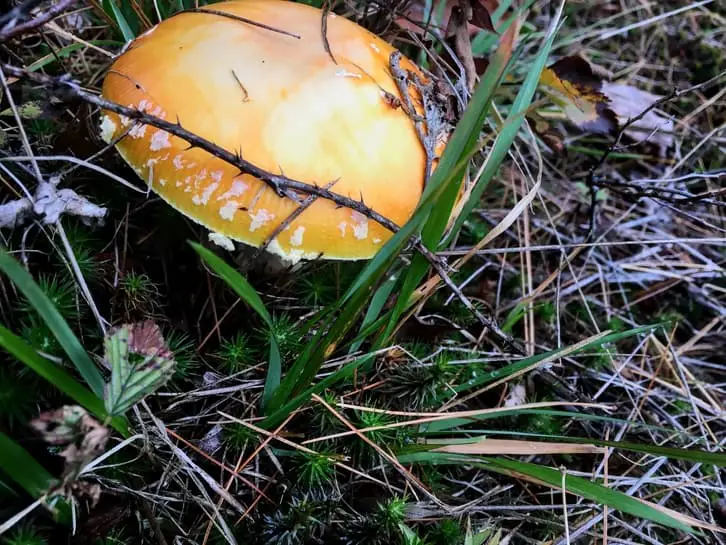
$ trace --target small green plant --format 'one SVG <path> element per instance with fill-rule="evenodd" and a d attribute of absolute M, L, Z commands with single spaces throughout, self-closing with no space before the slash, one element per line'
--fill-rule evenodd
<path fill-rule="evenodd" d="M 358 428 L 376 428 L 389 425 L 394 422 L 386 413 L 364 411 L 359 413 L 358 418 Z M 396 429 L 376 429 L 364 432 L 367 437 L 376 444 L 387 444 L 394 440 L 396 436 Z"/>
<path fill-rule="evenodd" d="M 45 538 L 40 535 L 36 529 L 29 525 L 23 525 L 13 530 L 8 537 L 3 538 L 2 545 L 45 545 L 49 542 Z"/>
<path fill-rule="evenodd" d="M 315 307 L 321 305 L 333 302 L 335 297 L 335 284 L 332 284 L 326 275 L 311 274 L 301 279 L 299 289 L 300 299 L 303 304 Z"/>
<path fill-rule="evenodd" d="M 123 530 L 115 528 L 110 531 L 108 535 L 103 538 L 96 541 L 93 545 L 124 545 L 129 543 L 124 536 Z"/>
<path fill-rule="evenodd" d="M 223 428 L 222 434 L 223 440 L 226 446 L 236 453 L 242 453 L 249 447 L 252 445 L 256 445 L 258 441 L 258 436 L 256 432 L 241 424 L 233 422 L 225 425 Z"/>
<path fill-rule="evenodd" d="M 164 337 L 169 350 L 172 352 L 176 365 L 174 376 L 174 380 L 187 380 L 191 378 L 200 365 L 199 357 L 193 339 L 186 334 L 174 329 L 165 332 Z"/>
<path fill-rule="evenodd" d="M 323 502 L 318 501 L 314 496 L 306 495 L 293 497 L 288 505 L 283 505 L 273 513 L 263 517 L 263 527 L 262 531 L 263 541 L 266 545 L 301 545 L 311 542 L 318 541 L 325 528 L 329 507 Z"/>
<path fill-rule="evenodd" d="M 447 388 L 448 383 L 454 375 L 455 369 L 449 364 L 447 355 L 440 355 L 430 364 L 418 364 L 400 365 L 392 373 L 383 391 L 388 398 L 393 399 L 400 405 L 418 410 L 430 408 Z"/>
<path fill-rule="evenodd" d="M 464 534 L 458 520 L 454 519 L 444 519 L 436 524 L 435 528 L 429 532 L 428 538 L 434 545 L 452 545 L 462 543 L 464 538 Z"/>
<path fill-rule="evenodd" d="M 286 312 L 271 315 L 272 323 L 271 329 L 272 335 L 276 337 L 283 360 L 295 358 L 300 352 L 304 342 L 301 330 L 301 324 L 290 314 Z M 270 333 L 270 329 L 262 328 L 255 331 L 258 342 L 266 344 Z"/>
<path fill-rule="evenodd" d="M 21 331 L 21 335 L 24 340 L 34 348 L 42 353 L 57 357 L 62 355 L 63 349 L 47 323 L 33 315 L 22 320 Z"/>
<path fill-rule="evenodd" d="M 394 497 L 385 502 L 378 505 L 377 512 L 377 516 L 382 525 L 387 529 L 392 530 L 405 521 L 406 515 L 406 507 L 407 503 L 405 499 L 406 498 Z"/>
<path fill-rule="evenodd" d="M 34 377 L 30 376 L 26 373 L 21 373 L 14 364 L 6 368 L 0 368 L 0 422 L 12 428 L 26 421 L 29 416 L 33 413 L 38 395 L 37 388 L 37 383 Z"/>
<path fill-rule="evenodd" d="M 335 462 L 331 457 L 324 454 L 314 453 L 302 453 L 297 456 L 300 460 L 298 471 L 298 482 L 308 489 L 329 486 L 335 474 Z"/>
<path fill-rule="evenodd" d="M 224 339 L 213 356 L 220 362 L 220 367 L 230 375 L 234 375 L 245 370 L 255 363 L 258 357 L 255 343 L 252 342 L 249 336 L 243 333 L 239 333 L 229 339 Z"/>
<path fill-rule="evenodd" d="M 78 290 L 72 278 L 59 275 L 43 275 L 38 278 L 37 284 L 60 314 L 69 322 L 76 321 L 80 316 Z M 23 298 L 18 303 L 17 310 L 22 315 L 27 315 L 38 316 L 33 304 Z"/>
<path fill-rule="evenodd" d="M 133 313 L 149 316 L 157 310 L 161 296 L 157 286 L 147 274 L 131 271 L 123 276 L 120 283 L 120 292 L 127 317 Z"/>

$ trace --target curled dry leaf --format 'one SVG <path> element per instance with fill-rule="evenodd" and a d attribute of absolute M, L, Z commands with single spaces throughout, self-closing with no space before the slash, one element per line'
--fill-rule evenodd
<path fill-rule="evenodd" d="M 48 411 L 40 414 L 38 418 L 31 421 L 31 427 L 39 433 L 48 444 L 66 447 L 59 453 L 65 460 L 64 481 L 68 482 L 74 479 L 80 469 L 89 462 L 104 452 L 109 436 L 109 430 L 90 415 L 81 406 L 65 406 L 53 411 Z"/>
<path fill-rule="evenodd" d="M 454 36 L 454 44 L 455 50 L 464 68 L 466 76 L 466 83 L 470 92 L 473 90 L 477 75 L 477 69 L 474 61 L 471 42 L 467 29 L 467 20 L 469 20 L 471 15 L 471 9 L 466 10 L 457 6 L 452 10 L 449 22 L 449 30 Z"/>
<path fill-rule="evenodd" d="M 602 81 L 594 74 L 590 64 L 579 56 L 568 56 L 559 60 L 542 72 L 540 83 L 544 92 L 558 105 L 562 108 L 566 116 L 576 125 L 584 131 L 601 134 L 615 134 L 618 128 L 617 116 L 610 106 L 610 101 L 607 95 L 602 92 Z"/>

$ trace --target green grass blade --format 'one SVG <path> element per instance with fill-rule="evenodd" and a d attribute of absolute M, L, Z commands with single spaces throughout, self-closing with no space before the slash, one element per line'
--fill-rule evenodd
<path fill-rule="evenodd" d="M 447 144 L 439 164 L 428 183 L 424 196 L 433 191 L 440 193 L 422 230 L 422 241 L 427 248 L 432 249 L 436 248 L 447 225 L 464 177 L 468 161 L 478 146 L 478 139 L 487 117 L 493 97 L 510 65 L 511 51 L 509 44 L 503 44 L 495 54 L 480 81 L 470 103 Z M 397 325 L 397 321 L 411 304 L 410 297 L 428 270 L 430 265 L 422 255 L 415 255 L 405 277 L 397 303 L 392 313 L 389 325 L 381 339 L 381 344 L 386 342 L 387 338 Z"/>
<path fill-rule="evenodd" d="M 285 402 L 281 407 L 267 417 L 261 422 L 260 427 L 267 429 L 271 429 L 281 424 L 288 415 L 307 401 L 312 394 L 318 394 L 327 388 L 341 381 L 352 377 L 355 371 L 373 357 L 367 355 L 353 361 L 296 396 L 289 401 Z"/>
<path fill-rule="evenodd" d="M 44 292 L 35 282 L 30 274 L 11 256 L 4 249 L 0 249 L 0 268 L 14 283 L 32 305 L 46 324 L 88 385 L 99 399 L 103 399 L 104 391 L 104 381 L 101 374 L 67 323 Z"/>
<path fill-rule="evenodd" d="M 281 383 L 282 368 L 281 357 L 278 340 L 273 333 L 273 324 L 272 319 L 263 302 L 256 291 L 242 275 L 231 267 L 221 258 L 206 248 L 194 242 L 190 242 L 191 246 L 213 271 L 221 277 L 233 291 L 249 305 L 266 323 L 270 331 L 270 351 L 268 363 L 268 369 L 263 392 L 262 403 L 265 408 Z"/>
<path fill-rule="evenodd" d="M 528 368 L 549 360 L 553 360 L 606 344 L 614 343 L 633 336 L 651 331 L 657 326 L 650 325 L 634 328 L 630 330 L 591 337 L 591 341 L 582 341 L 574 345 L 528 357 L 496 370 L 480 374 L 477 378 L 454 387 L 452 393 L 458 394 L 462 392 L 489 384 L 520 372 Z M 442 401 L 442 396 L 437 401 Z M 447 428 L 439 427 L 439 430 Z"/>
<path fill-rule="evenodd" d="M 116 5 L 115 0 L 103 0 L 102 5 L 105 12 L 116 24 L 119 31 L 126 42 L 133 40 L 136 37 L 127 20 L 118 6 Z"/>
<path fill-rule="evenodd" d="M 359 329 L 359 335 L 364 334 L 369 326 L 372 326 L 377 320 L 397 282 L 397 278 L 393 277 L 386 280 L 378 289 L 372 298 Z M 353 353 L 361 346 L 365 339 L 365 336 L 361 336 L 352 343 L 348 353 Z"/>
<path fill-rule="evenodd" d="M 616 449 L 642 453 L 648 455 L 711 465 L 721 467 L 726 467 L 726 453 L 718 452 L 712 452 L 700 449 L 672 447 L 657 445 L 636 443 L 625 441 L 612 441 L 590 438 L 550 434 L 525 433 L 513 430 L 470 430 L 461 430 L 469 435 L 465 438 L 459 439 L 439 439 L 435 442 L 423 444 L 429 448 L 434 449 L 443 445 L 475 443 L 493 435 L 508 435 L 520 438 L 528 437 L 535 440 L 552 441 L 577 444 L 589 444 Z M 481 419 L 516 415 L 516 409 L 505 413 L 497 413 L 489 415 L 480 415 Z M 564 413 L 570 417 L 576 417 L 571 413 Z M 534 414 L 533 410 L 528 414 Z"/>
<path fill-rule="evenodd" d="M 103 400 L 82 385 L 70 375 L 53 363 L 41 357 L 22 339 L 0 324 L 0 346 L 39 375 L 98 418 L 103 422 L 107 420 L 108 415 L 104 407 Z M 128 437 L 128 428 L 124 419 L 120 418 L 112 418 L 109 423 L 123 436 Z"/>
<path fill-rule="evenodd" d="M 625 419 L 608 416 L 584 413 L 577 413 L 568 411 L 545 409 L 514 409 L 511 411 L 507 411 L 490 414 L 485 414 L 467 418 L 449 419 L 423 424 L 418 433 L 423 436 L 433 436 L 457 434 L 524 434 L 517 430 L 484 430 L 467 428 L 456 429 L 460 426 L 466 426 L 478 421 L 496 418 L 503 416 L 508 417 L 514 414 L 518 416 L 535 415 L 551 416 L 579 420 L 586 420 L 607 423 L 621 426 L 626 425 L 631 427 L 631 429 L 659 431 L 672 436 L 677 436 L 686 441 L 698 440 L 686 432 L 654 424 L 648 424 L 641 422 L 633 422 Z M 556 439 L 562 441 L 566 440 L 567 436 L 538 434 L 533 433 L 528 436 Z"/>
<path fill-rule="evenodd" d="M 23 448 L 0 430 L 0 467 L 6 475 L 26 491 L 32 498 L 38 498 L 59 482 Z"/>
<path fill-rule="evenodd" d="M 32 497 L 38 499 L 58 485 L 59 481 L 55 478 L 24 449 L 0 430 L 0 470 Z M 72 509 L 70 503 L 61 494 L 54 494 L 50 497 L 46 498 L 42 505 L 51 510 L 53 519 L 58 523 L 68 526 L 72 521 Z"/>
<path fill-rule="evenodd" d="M 566 490 L 571 493 L 642 519 L 648 520 L 689 533 L 693 533 L 693 529 L 663 512 L 619 491 L 608 488 L 597 482 L 575 476 L 567 475 L 564 481 Z M 509 475 L 523 474 L 543 482 L 556 489 L 562 489 L 563 476 L 560 470 L 542 466 L 536 464 L 500 458 L 492 458 L 483 463 L 480 467 Z"/>
<path fill-rule="evenodd" d="M 608 447 L 647 454 L 654 456 L 661 456 L 667 458 L 706 464 L 722 467 L 726 467 L 726 453 L 716 452 L 711 452 L 699 449 L 692 449 L 645 444 L 634 443 L 625 441 L 612 441 L 593 439 L 566 437 L 560 439 L 565 442 L 584 443 L 590 443 L 600 446 Z"/>
<path fill-rule="evenodd" d="M 484 457 L 478 458 L 433 452 L 416 452 L 398 456 L 399 462 L 444 465 L 469 465 L 517 478 L 528 477 L 561 491 L 563 481 L 563 476 L 560 470 L 535 464 L 496 457 Z M 690 526 L 653 507 L 619 491 L 608 488 L 597 482 L 574 476 L 567 475 L 564 486 L 568 492 L 628 514 L 689 533 L 695 532 Z"/>
<path fill-rule="evenodd" d="M 507 154 L 524 120 L 526 112 L 530 105 L 539 84 L 539 79 L 545 66 L 559 26 L 559 20 L 555 20 L 551 30 L 542 48 L 536 56 L 518 93 L 503 127 L 496 139 L 482 173 L 481 179 L 487 182 L 493 178 Z M 448 244 L 459 230 L 468 216 L 479 202 L 486 185 L 485 182 L 474 187 L 469 199 L 463 208 L 444 244 Z"/>

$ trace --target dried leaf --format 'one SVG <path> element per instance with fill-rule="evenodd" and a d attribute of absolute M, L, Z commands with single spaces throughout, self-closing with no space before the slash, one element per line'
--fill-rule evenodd
<path fill-rule="evenodd" d="M 433 0 L 430 16 L 427 16 L 426 8 L 427 0 L 414 0 L 407 3 L 406 7 L 401 16 L 396 19 L 396 23 L 402 28 L 420 35 L 430 32 L 442 37 L 451 37 L 455 35 L 450 25 L 453 9 L 458 8 L 470 11 L 470 15 L 467 19 L 466 32 L 469 37 L 476 35 L 482 30 L 495 31 L 490 15 L 497 9 L 499 4 L 498 0 Z"/>
<path fill-rule="evenodd" d="M 622 123 L 641 114 L 650 108 L 662 97 L 626 84 L 622 84 L 605 82 L 602 87 L 602 92 L 609 98 L 611 106 Z M 627 128 L 625 132 L 630 138 L 637 141 L 644 140 L 659 147 L 662 156 L 674 143 L 674 121 L 658 113 L 655 109 L 651 109 L 640 119 Z"/>
<path fill-rule="evenodd" d="M 45 412 L 31 422 L 31 426 L 42 435 L 44 440 L 50 444 L 65 447 L 59 454 L 65 459 L 64 481 L 68 482 L 74 480 L 79 470 L 89 462 L 104 452 L 109 436 L 109 430 L 88 414 L 86 410 L 79 406 L 65 406 L 53 411 Z"/>
<path fill-rule="evenodd" d="M 535 112 L 531 112 L 527 117 L 533 130 L 546 145 L 556 153 L 564 156 L 568 154 L 562 138 L 561 135 L 557 133 L 547 120 Z"/>
<path fill-rule="evenodd" d="M 554 454 L 595 454 L 604 452 L 603 448 L 590 444 L 582 444 L 526 441 L 499 439 L 485 439 L 474 443 L 446 445 L 432 450 L 436 452 L 441 452 L 463 454 L 494 455 L 531 455 Z"/>
<path fill-rule="evenodd" d="M 564 113 L 575 125 L 588 132 L 603 134 L 615 134 L 618 127 L 617 116 L 611 108 L 608 96 L 601 91 L 602 82 L 593 72 L 588 62 L 577 56 L 569 56 L 561 59 L 542 72 L 540 82 L 546 94 L 563 109 Z"/>
<path fill-rule="evenodd" d="M 65 406 L 56 410 L 43 412 L 35 419 L 30 422 L 30 426 L 42 435 L 44 441 L 52 445 L 63 445 L 75 440 L 81 433 L 80 428 L 81 418 L 88 413 L 81 406 Z"/>
<path fill-rule="evenodd" d="M 469 91 L 473 91 L 477 76 L 477 71 L 473 56 L 471 41 L 467 29 L 467 19 L 468 15 L 465 10 L 459 7 L 453 7 L 449 21 L 449 30 L 454 36 L 454 47 L 458 57 L 464 68 L 466 75 L 466 81 Z"/>
<path fill-rule="evenodd" d="M 172 353 L 166 344 L 157 325 L 152 321 L 148 320 L 141 323 L 123 325 L 112 332 L 105 339 L 105 357 L 112 370 L 111 380 L 105 387 L 105 408 L 111 416 L 121 415 L 138 402 L 161 387 L 173 374 L 176 364 Z"/>
<path fill-rule="evenodd" d="M 523 384 L 520 383 L 515 385 L 511 390 L 504 403 L 504 407 L 518 407 L 526 402 L 526 390 Z"/>

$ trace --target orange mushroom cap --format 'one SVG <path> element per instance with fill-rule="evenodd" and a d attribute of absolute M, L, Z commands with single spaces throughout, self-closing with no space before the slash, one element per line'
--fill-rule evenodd
<path fill-rule="evenodd" d="M 183 12 L 166 20 L 132 42 L 114 62 L 105 79 L 102 94 L 107 99 L 171 121 L 229 151 L 238 152 L 246 160 L 267 171 L 321 187 L 334 182 L 330 190 L 359 201 L 401 226 L 413 213 L 423 190 L 426 155 L 410 118 L 403 109 L 391 104 L 390 96 L 401 97 L 388 65 L 394 47 L 351 21 L 330 13 L 327 20 L 328 54 L 322 35 L 322 11 L 306 5 L 280 0 L 241 0 L 213 4 L 213 9 L 291 33 L 298 38 L 213 13 Z M 212 231 L 212 238 L 227 246 L 230 238 L 259 248 L 300 204 L 279 195 L 265 183 L 199 148 L 190 148 L 186 141 L 150 125 L 136 124 L 112 112 L 105 112 L 101 124 L 101 136 L 108 142 L 128 131 L 116 146 L 123 158 L 167 203 Z M 271 241 L 267 250 L 293 262 L 320 257 L 328 259 L 359 259 L 371 257 L 393 233 L 371 219 L 320 197 Z M 421 73 L 415 65 L 402 56 L 401 68 Z"/>

